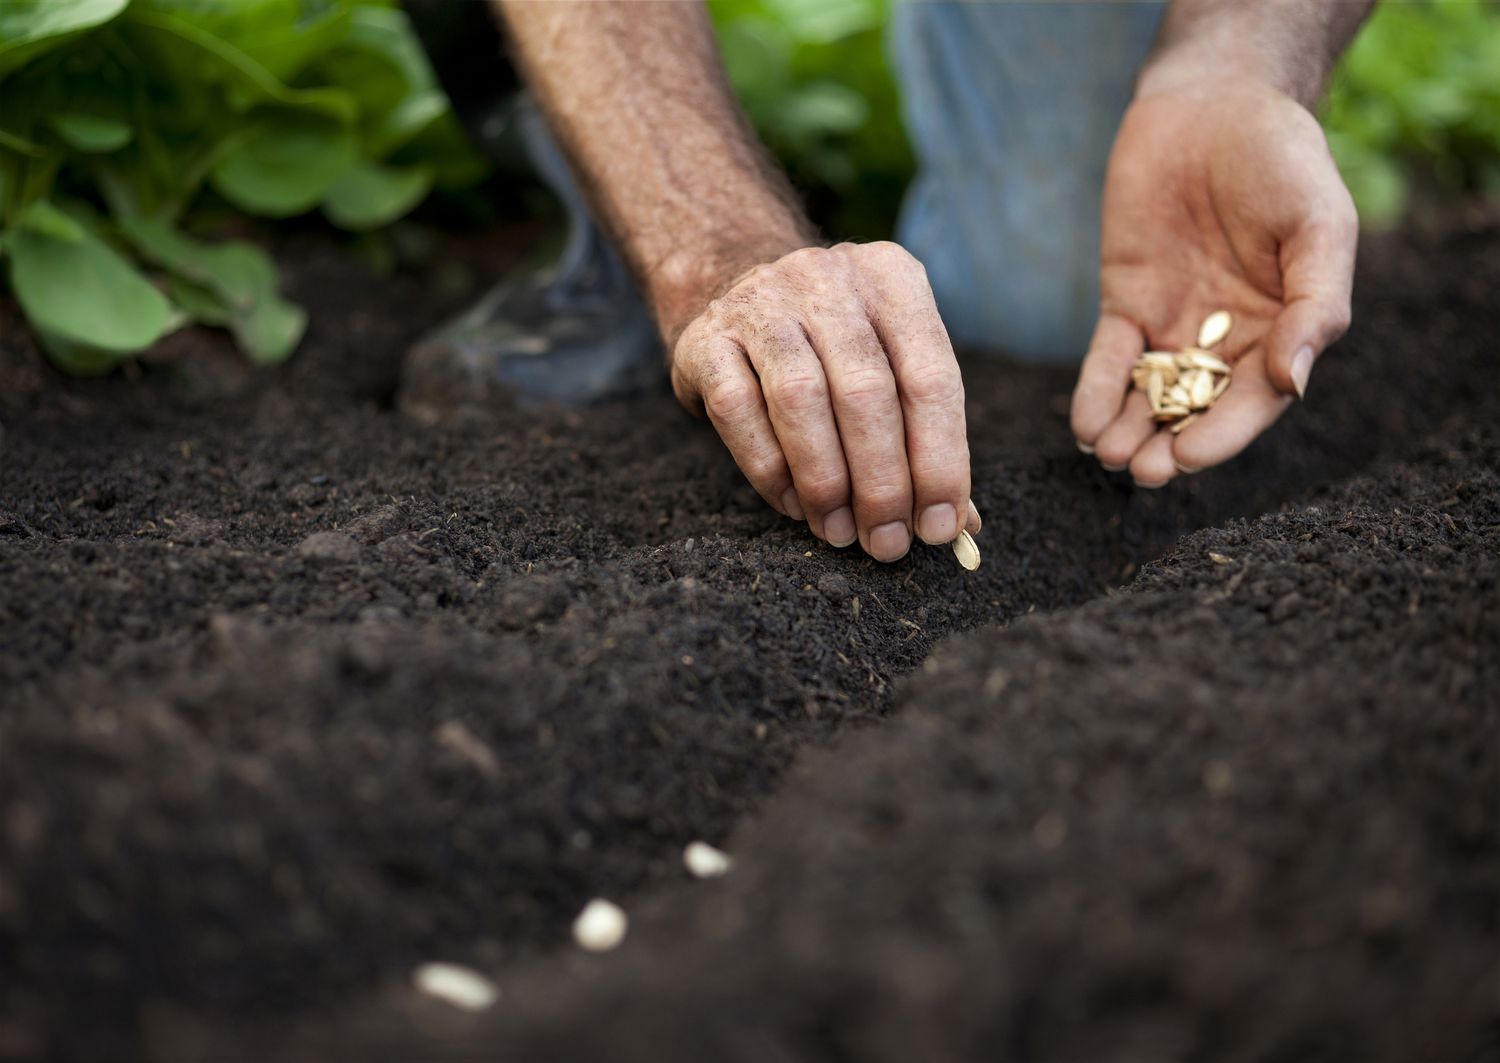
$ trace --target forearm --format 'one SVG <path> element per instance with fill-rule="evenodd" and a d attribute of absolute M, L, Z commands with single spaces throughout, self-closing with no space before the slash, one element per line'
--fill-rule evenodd
<path fill-rule="evenodd" d="M 595 0 L 591 2 L 492 0 L 507 26 L 522 69 L 598 213 L 636 273 L 669 344 L 704 305 L 749 268 L 815 242 L 816 236 L 782 175 L 763 152 L 726 83 L 706 9 L 694 0 Z"/>
<path fill-rule="evenodd" d="M 1207 79 L 1247 77 L 1269 84 L 1312 110 L 1322 94 L 1332 67 L 1375 5 L 1376 0 L 1172 0 L 1155 47 L 1142 72 L 1137 92 L 1142 95 L 1178 88 Z"/>

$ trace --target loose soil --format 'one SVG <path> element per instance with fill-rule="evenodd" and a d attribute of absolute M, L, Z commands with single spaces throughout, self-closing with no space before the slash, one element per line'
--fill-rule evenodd
<path fill-rule="evenodd" d="M 1496 380 L 1500 231 L 1480 223 L 1443 236 L 1372 242 L 1362 263 L 1356 330 L 1318 370 L 1308 401 L 1231 467 L 1147 493 L 1074 451 L 1064 424 L 1070 373 L 980 359 L 966 363 L 984 568 L 964 574 L 944 547 L 887 567 L 822 545 L 762 507 L 712 436 L 661 396 L 587 412 L 511 412 L 489 424 L 421 429 L 391 412 L 401 349 L 458 303 L 491 262 L 471 249 L 447 272 L 374 277 L 316 241 L 283 249 L 316 326 L 298 359 L 277 372 L 241 374 L 214 335 L 174 340 L 172 367 L 134 380 L 60 384 L 42 369 L 12 313 L 0 330 L 0 1058 L 263 1058 L 288 1033 L 317 1058 L 1062 1059 L 1462 1059 L 1495 1050 L 1497 920 L 1496 721 Z M 505 993 L 495 1015 L 472 1029 L 405 989 L 417 963 L 464 962 L 494 975 Z M 638 924 L 619 955 L 582 958 L 565 945 L 569 920 L 592 895 L 621 901 Z M 681 846 L 699 837 L 734 850 L 736 870 L 719 884 L 683 883 Z"/>

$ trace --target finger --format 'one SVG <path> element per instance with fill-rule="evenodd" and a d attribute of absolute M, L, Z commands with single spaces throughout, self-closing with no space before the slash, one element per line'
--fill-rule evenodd
<path fill-rule="evenodd" d="M 890 263 L 880 274 L 874 296 L 867 304 L 896 381 L 905 428 L 905 451 L 911 474 L 916 531 L 929 544 L 950 543 L 969 519 L 971 477 L 962 374 L 922 265 L 897 244 L 880 244 L 865 248 L 888 256 Z"/>
<path fill-rule="evenodd" d="M 1097 459 L 1108 471 L 1121 471 L 1129 465 L 1139 448 L 1158 431 L 1147 396 L 1138 390 L 1132 390 L 1125 399 L 1124 406 L 1118 415 L 1098 437 L 1094 445 Z"/>
<path fill-rule="evenodd" d="M 1291 403 L 1291 398 L 1273 386 L 1267 377 L 1262 359 L 1251 356 L 1236 364 L 1231 384 L 1212 408 L 1174 438 L 1172 449 L 1174 462 L 1181 471 L 1194 472 L 1224 462 L 1236 456 L 1281 416 Z"/>
<path fill-rule="evenodd" d="M 1174 460 L 1172 438 L 1170 432 L 1158 431 L 1138 448 L 1129 465 L 1130 473 L 1137 486 L 1152 489 L 1163 487 L 1179 474 Z"/>
<path fill-rule="evenodd" d="M 908 465 L 902 409 L 891 365 L 870 321 L 860 307 L 856 306 L 836 317 L 817 315 L 809 321 L 808 332 L 827 378 L 834 414 L 848 471 L 856 525 L 862 546 L 872 557 L 887 563 L 905 556 L 911 545 L 912 475 Z"/>
<path fill-rule="evenodd" d="M 673 368 L 673 388 L 686 406 L 698 401 L 750 484 L 775 510 L 798 521 L 805 518 L 788 467 L 768 415 L 758 379 L 743 350 L 731 340 L 717 339 L 703 352 L 677 359 L 675 363 L 699 366 L 690 380 Z"/>
<path fill-rule="evenodd" d="M 978 535 L 982 530 L 982 520 L 980 514 L 972 500 L 967 503 L 967 516 L 965 525 L 965 529 L 972 535 Z"/>
<path fill-rule="evenodd" d="M 1313 364 L 1326 348 L 1342 336 L 1350 324 L 1350 305 L 1358 232 L 1357 218 L 1352 207 L 1333 221 L 1323 221 L 1304 228 L 1282 246 L 1285 307 L 1272 325 L 1267 342 L 1269 380 L 1280 393 L 1303 397 Z"/>
<path fill-rule="evenodd" d="M 847 546 L 855 540 L 857 531 L 850 503 L 850 483 L 824 368 L 800 324 L 794 320 L 762 329 L 748 339 L 747 354 L 759 378 L 770 422 L 790 470 L 797 495 L 811 530 L 835 546 Z"/>
<path fill-rule="evenodd" d="M 1094 447 L 1096 454 L 1099 438 L 1121 413 L 1131 381 L 1131 369 L 1145 348 L 1144 334 L 1134 323 L 1116 314 L 1106 313 L 1099 320 L 1074 391 L 1071 409 L 1071 427 L 1076 440 L 1085 447 Z"/>

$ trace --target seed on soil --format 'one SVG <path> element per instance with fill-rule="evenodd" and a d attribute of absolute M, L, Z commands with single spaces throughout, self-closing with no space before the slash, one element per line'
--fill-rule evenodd
<path fill-rule="evenodd" d="M 468 1011 L 482 1011 L 490 1007 L 500 996 L 499 988 L 475 970 L 455 964 L 433 962 L 421 965 L 413 974 L 413 983 L 420 992 L 441 1000 L 454 1007 Z"/>
<path fill-rule="evenodd" d="M 1198 337 L 1198 346 L 1202 348 L 1212 348 L 1225 339 L 1232 328 L 1233 320 L 1231 314 L 1223 309 L 1209 315 L 1201 325 Z"/>
<path fill-rule="evenodd" d="M 1229 386 L 1233 368 L 1228 363 L 1203 347 L 1222 342 L 1233 322 L 1227 312 L 1219 311 L 1209 317 L 1200 331 L 1198 347 L 1186 347 L 1176 352 L 1146 351 L 1138 359 L 1131 373 L 1134 387 L 1146 395 L 1154 420 L 1175 433 L 1180 432 L 1200 414 L 1210 408 Z"/>
<path fill-rule="evenodd" d="M 710 878 L 722 876 L 732 868 L 732 860 L 726 853 L 702 841 L 693 841 L 684 849 L 683 861 L 686 868 L 695 878 Z"/>
<path fill-rule="evenodd" d="M 980 567 L 981 561 L 980 552 L 973 538 L 967 530 L 961 530 L 952 543 L 952 549 L 960 565 L 968 571 L 975 571 Z"/>
<path fill-rule="evenodd" d="M 587 904 L 574 921 L 572 929 L 575 942 L 586 951 L 601 952 L 613 950 L 621 944 L 627 932 L 628 922 L 625 912 L 618 906 L 607 900 L 596 898 Z"/>

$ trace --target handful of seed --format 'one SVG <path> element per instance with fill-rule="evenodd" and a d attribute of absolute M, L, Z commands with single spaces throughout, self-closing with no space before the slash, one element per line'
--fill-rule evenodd
<path fill-rule="evenodd" d="M 1233 324 L 1231 315 L 1222 309 L 1210 315 L 1201 326 L 1196 347 L 1188 347 L 1176 352 L 1148 351 L 1139 358 L 1131 373 L 1135 387 L 1147 395 L 1155 421 L 1168 426 L 1174 434 L 1179 433 L 1213 405 L 1229 386 L 1232 367 L 1210 351 L 1227 337 Z"/>

